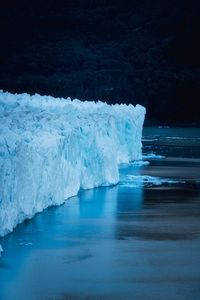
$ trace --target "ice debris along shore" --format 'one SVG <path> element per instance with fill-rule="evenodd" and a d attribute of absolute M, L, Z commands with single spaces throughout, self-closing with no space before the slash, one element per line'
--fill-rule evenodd
<path fill-rule="evenodd" d="M 59 98 L 54 98 L 50 96 L 5 93 L 0 90 L 0 215 L 0 237 L 11 231 L 17 224 L 39 212 L 51 205 L 59 205 L 66 199 L 77 194 L 80 188 L 86 189 L 104 185 L 116 184 L 119 180 L 118 163 L 142 159 L 141 146 L 142 128 L 145 115 L 145 108 L 139 105 L 111 105 L 101 102 L 92 102 Z"/>

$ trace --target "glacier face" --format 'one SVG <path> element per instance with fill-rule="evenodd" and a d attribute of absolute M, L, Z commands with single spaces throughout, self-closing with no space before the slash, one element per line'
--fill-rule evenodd
<path fill-rule="evenodd" d="M 139 105 L 111 105 L 101 102 L 82 102 L 76 99 L 75 100 L 36 95 L 3 93 L 1 90 L 0 95 L 0 214 L 0 237 L 11 231 L 17 224 L 39 212 L 51 205 L 59 205 L 66 199 L 77 194 L 80 188 L 86 189 L 104 185 L 116 184 L 119 179 L 118 164 L 141 159 L 141 142 L 142 130 L 145 113 L 145 108 Z"/>

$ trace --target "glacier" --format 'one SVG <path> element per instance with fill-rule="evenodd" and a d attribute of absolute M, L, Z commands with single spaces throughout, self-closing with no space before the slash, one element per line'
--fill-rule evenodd
<path fill-rule="evenodd" d="M 49 206 L 61 204 L 68 198 L 77 194 L 80 189 L 88 189 L 100 186 L 117 184 L 119 180 L 118 164 L 142 159 L 142 145 L 141 141 L 143 124 L 145 116 L 145 108 L 140 105 L 135 106 L 122 104 L 109 105 L 101 101 L 95 102 L 66 99 L 46 96 L 24 94 L 13 94 L 0 90 L 0 97 L 0 228 L 0 237 L 12 231 L 15 226 L 28 218 L 33 217 L 35 213 L 40 212 Z"/>

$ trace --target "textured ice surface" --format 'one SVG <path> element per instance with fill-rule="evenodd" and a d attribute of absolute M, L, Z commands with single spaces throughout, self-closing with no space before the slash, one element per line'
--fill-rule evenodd
<path fill-rule="evenodd" d="M 145 110 L 142 106 L 122 105 L 110 105 L 100 102 L 83 102 L 77 100 L 55 98 L 48 96 L 21 94 L 13 94 L 0 92 L 0 214 L 0 237 L 13 230 L 17 224 L 39 212 L 51 205 L 59 205 L 66 199 L 77 194 L 80 188 L 86 189 L 104 185 L 116 184 L 119 180 L 118 164 L 141 159 L 141 139 Z"/>

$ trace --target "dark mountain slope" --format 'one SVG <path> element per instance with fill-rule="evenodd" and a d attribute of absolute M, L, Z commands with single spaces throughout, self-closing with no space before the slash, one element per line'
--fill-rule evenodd
<path fill-rule="evenodd" d="M 36 1 L 8 1 L 3 1 L 0 12 L 1 45 L 0 50 L 0 88 L 14 92 L 24 92 L 46 94 L 57 96 L 68 96 L 92 100 L 102 99 L 111 103 L 119 102 L 138 103 L 144 104 L 147 108 L 149 123 L 153 122 L 172 125 L 200 124 L 200 110 L 197 105 L 200 99 L 200 48 L 198 42 L 200 35 L 199 17 L 200 1 L 160 0 L 138 0 L 128 1 L 114 0 L 108 1 L 102 0 Z"/>

